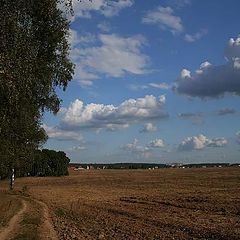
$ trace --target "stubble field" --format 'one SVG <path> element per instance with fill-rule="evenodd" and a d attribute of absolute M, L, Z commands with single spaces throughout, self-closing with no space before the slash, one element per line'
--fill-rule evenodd
<path fill-rule="evenodd" d="M 54 225 L 60 239 L 232 239 L 240 239 L 240 168 L 211 168 L 207 169 L 169 169 L 147 170 L 100 170 L 70 171 L 70 176 L 66 177 L 30 178 L 17 179 L 16 189 L 26 188 L 32 197 L 46 203 L 51 211 Z"/>

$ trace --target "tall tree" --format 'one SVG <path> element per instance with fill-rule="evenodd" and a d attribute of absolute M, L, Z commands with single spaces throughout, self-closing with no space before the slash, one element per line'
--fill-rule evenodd
<path fill-rule="evenodd" d="M 0 9 L 1 14 L 0 29 L 0 135 L 0 161 L 7 161 L 9 169 L 14 168 L 17 161 L 26 160 L 37 147 L 46 140 L 46 135 L 44 131 L 41 127 L 41 121 L 44 111 L 50 111 L 56 114 L 59 109 L 60 105 L 60 100 L 56 92 L 57 87 L 65 90 L 72 77 L 74 66 L 69 57 L 69 44 L 67 40 L 69 29 L 69 22 L 63 13 L 58 7 L 60 0 L 1 0 Z"/>

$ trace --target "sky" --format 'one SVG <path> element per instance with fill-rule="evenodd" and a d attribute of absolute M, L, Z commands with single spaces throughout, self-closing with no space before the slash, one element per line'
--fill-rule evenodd
<path fill-rule="evenodd" d="M 236 0 L 125 0 L 85 0 L 79 1 L 73 0 L 74 16 L 67 16 L 71 22 L 69 40 L 71 46 L 70 57 L 75 65 L 75 74 L 66 91 L 56 90 L 62 100 L 60 112 L 55 116 L 47 112 L 43 120 L 43 125 L 49 137 L 44 147 L 57 150 L 65 151 L 72 162 L 89 163 L 139 162 L 160 163 L 175 163 L 240 162 L 240 127 L 239 123 L 240 111 L 240 30 L 238 26 L 240 21 L 240 1 Z"/>

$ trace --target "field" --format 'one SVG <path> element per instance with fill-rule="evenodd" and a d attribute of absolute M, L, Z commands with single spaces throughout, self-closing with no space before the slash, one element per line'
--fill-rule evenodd
<path fill-rule="evenodd" d="M 16 189 L 27 189 L 31 197 L 47 204 L 53 220 L 54 227 L 58 234 L 58 239 L 232 239 L 240 239 L 240 168 L 209 168 L 205 169 L 169 169 L 147 170 L 98 170 L 70 171 L 70 176 L 66 177 L 30 178 L 17 179 Z"/>

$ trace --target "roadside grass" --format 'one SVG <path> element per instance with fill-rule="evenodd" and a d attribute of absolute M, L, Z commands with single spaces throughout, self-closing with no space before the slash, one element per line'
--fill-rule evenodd
<path fill-rule="evenodd" d="M 21 206 L 21 201 L 14 196 L 14 195 L 2 192 L 0 192 L 0 228 L 5 227 L 12 217 L 20 210 Z"/>
<path fill-rule="evenodd" d="M 6 227 L 11 218 L 22 208 L 21 200 L 23 199 L 28 202 L 28 207 L 27 211 L 23 216 L 23 218 L 20 223 L 20 228 L 18 234 L 12 240 L 40 240 L 39 235 L 39 227 L 41 223 L 41 207 L 35 201 L 28 197 L 29 196 L 27 187 L 23 186 L 20 191 L 8 191 L 0 192 L 0 229 Z"/>
<path fill-rule="evenodd" d="M 28 201 L 28 210 L 23 216 L 23 218 L 21 222 L 20 223 L 21 228 L 14 240 L 39 240 L 39 227 L 41 223 L 41 217 L 40 208 L 38 204 L 34 201 L 30 199 L 25 198 L 26 201 Z"/>

